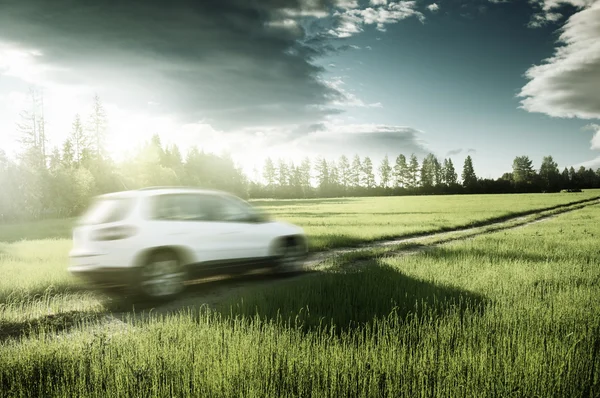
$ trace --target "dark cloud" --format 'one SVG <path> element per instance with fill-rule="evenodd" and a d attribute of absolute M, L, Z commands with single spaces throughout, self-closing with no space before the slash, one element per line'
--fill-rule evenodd
<path fill-rule="evenodd" d="M 377 158 L 386 153 L 393 157 L 402 154 L 408 156 L 413 153 L 420 157 L 427 155 L 430 151 L 423 139 L 423 133 L 413 128 L 401 126 L 373 125 L 367 124 L 363 125 L 327 125 L 321 130 L 300 138 L 294 142 L 295 147 L 305 152 L 334 156 L 347 155 L 358 153 L 362 156 L 370 156 Z"/>
<path fill-rule="evenodd" d="M 459 154 L 464 150 L 461 148 L 457 148 L 459 149 L 453 149 L 447 152 L 446 156 L 454 156 Z"/>
<path fill-rule="evenodd" d="M 108 101 L 126 104 L 143 104 L 151 100 L 156 103 L 157 111 L 174 114 L 188 121 L 203 120 L 222 130 L 255 124 L 303 123 L 309 120 L 317 120 L 337 111 L 326 106 L 341 96 L 338 91 L 321 80 L 322 69 L 313 61 L 336 48 L 306 28 L 315 15 L 329 12 L 335 4 L 333 0 L 204 0 L 200 1 L 182 0 L 165 1 L 147 0 L 120 1 L 106 0 L 3 0 L 0 12 L 0 41 L 40 50 L 39 62 L 51 67 L 48 78 L 60 83 L 90 85 Z"/>
<path fill-rule="evenodd" d="M 467 153 L 469 154 L 473 153 L 474 154 L 476 153 L 476 149 L 470 148 L 468 150 L 467 148 Z"/>

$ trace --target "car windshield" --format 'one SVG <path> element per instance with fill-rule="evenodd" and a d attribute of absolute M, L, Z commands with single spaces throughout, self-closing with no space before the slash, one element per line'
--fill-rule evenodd
<path fill-rule="evenodd" d="M 80 219 L 80 224 L 93 225 L 116 222 L 124 219 L 128 215 L 132 208 L 134 202 L 133 198 L 113 197 L 115 198 L 105 198 L 99 199 L 94 202 Z"/>

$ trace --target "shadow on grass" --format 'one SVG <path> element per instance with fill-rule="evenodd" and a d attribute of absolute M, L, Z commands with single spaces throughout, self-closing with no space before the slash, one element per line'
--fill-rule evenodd
<path fill-rule="evenodd" d="M 12 322 L 0 321 L 0 344 L 12 339 L 17 340 L 21 338 L 25 338 L 30 336 L 34 336 L 43 331 L 46 333 L 56 333 L 68 331 L 80 325 L 86 321 L 96 321 L 102 314 L 97 312 L 77 311 L 69 311 L 45 316 L 22 322 Z"/>
<path fill-rule="evenodd" d="M 373 261 L 360 271 L 345 274 L 337 273 L 321 273 L 317 276 L 287 283 L 275 284 L 265 289 L 256 289 L 231 297 L 217 307 L 220 314 L 233 318 L 243 317 L 248 318 L 258 317 L 262 320 L 280 322 L 293 326 L 300 326 L 306 331 L 333 326 L 337 332 L 343 332 L 387 317 L 392 314 L 402 320 L 411 317 L 443 317 L 450 314 L 461 314 L 465 311 L 481 313 L 489 301 L 483 296 L 454 287 L 435 284 L 408 276 L 393 267 L 381 265 Z"/>

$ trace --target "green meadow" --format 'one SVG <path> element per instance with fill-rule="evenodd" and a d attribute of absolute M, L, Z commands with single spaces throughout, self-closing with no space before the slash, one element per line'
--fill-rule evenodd
<path fill-rule="evenodd" d="M 585 206 L 539 222 L 447 243 L 405 256 L 406 245 L 377 250 L 367 248 L 351 255 L 331 257 L 309 274 L 293 278 L 250 278 L 242 282 L 220 282 L 218 300 L 206 300 L 213 287 L 197 284 L 178 302 L 151 309 L 118 302 L 85 288 L 65 272 L 71 220 L 0 226 L 0 336 L 0 396 L 15 397 L 122 397 L 300 396 L 413 397 L 592 397 L 600 394 L 600 205 L 590 201 Z M 600 192 L 589 191 L 580 194 L 494 195 L 367 198 L 254 202 L 268 213 L 303 226 L 310 237 L 312 251 L 351 246 L 388 238 L 459 229 L 530 214 L 599 196 Z"/>

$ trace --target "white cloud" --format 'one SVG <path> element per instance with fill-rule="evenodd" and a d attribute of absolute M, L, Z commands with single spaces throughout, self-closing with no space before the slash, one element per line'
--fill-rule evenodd
<path fill-rule="evenodd" d="M 338 19 L 335 27 L 329 31 L 330 35 L 340 38 L 346 38 L 363 31 L 363 25 L 375 25 L 379 31 L 386 31 L 386 25 L 396 23 L 407 18 L 415 16 L 423 21 L 425 16 L 420 12 L 416 10 L 416 1 L 401 1 L 399 2 L 391 2 L 387 5 L 371 7 L 364 9 L 350 9 L 343 12 L 336 12 L 333 16 Z"/>
<path fill-rule="evenodd" d="M 338 8 L 347 9 L 352 9 L 357 8 L 359 7 L 358 0 L 337 0 L 335 3 Z"/>
<path fill-rule="evenodd" d="M 438 4 L 434 3 L 431 4 L 427 6 L 427 7 L 429 11 L 434 12 L 438 11 L 439 9 L 439 8 Z"/>
<path fill-rule="evenodd" d="M 324 81 L 324 85 L 325 84 L 334 89 L 341 94 L 341 99 L 333 101 L 332 105 L 339 107 L 349 107 L 372 108 L 382 108 L 383 106 L 381 102 L 371 103 L 366 103 L 355 94 L 352 92 L 344 88 L 345 84 L 342 77 L 334 77 L 334 78 Z"/>
<path fill-rule="evenodd" d="M 526 111 L 543 113 L 556 117 L 576 117 L 586 119 L 600 118 L 600 60 L 600 1 L 572 15 L 562 28 L 559 40 L 562 45 L 558 45 L 553 56 L 540 65 L 534 66 L 527 70 L 526 75 L 529 81 L 521 90 L 519 97 L 523 98 L 521 105 Z M 572 3 L 587 3 L 587 1 L 581 0 Z"/>
<path fill-rule="evenodd" d="M 598 124 L 590 124 L 584 127 L 585 130 L 590 130 L 594 131 L 594 133 L 591 140 L 591 145 L 590 149 L 596 150 L 600 150 L 600 125 Z"/>
<path fill-rule="evenodd" d="M 387 4 L 387 0 L 370 0 L 370 5 L 374 6 L 385 5 Z"/>

